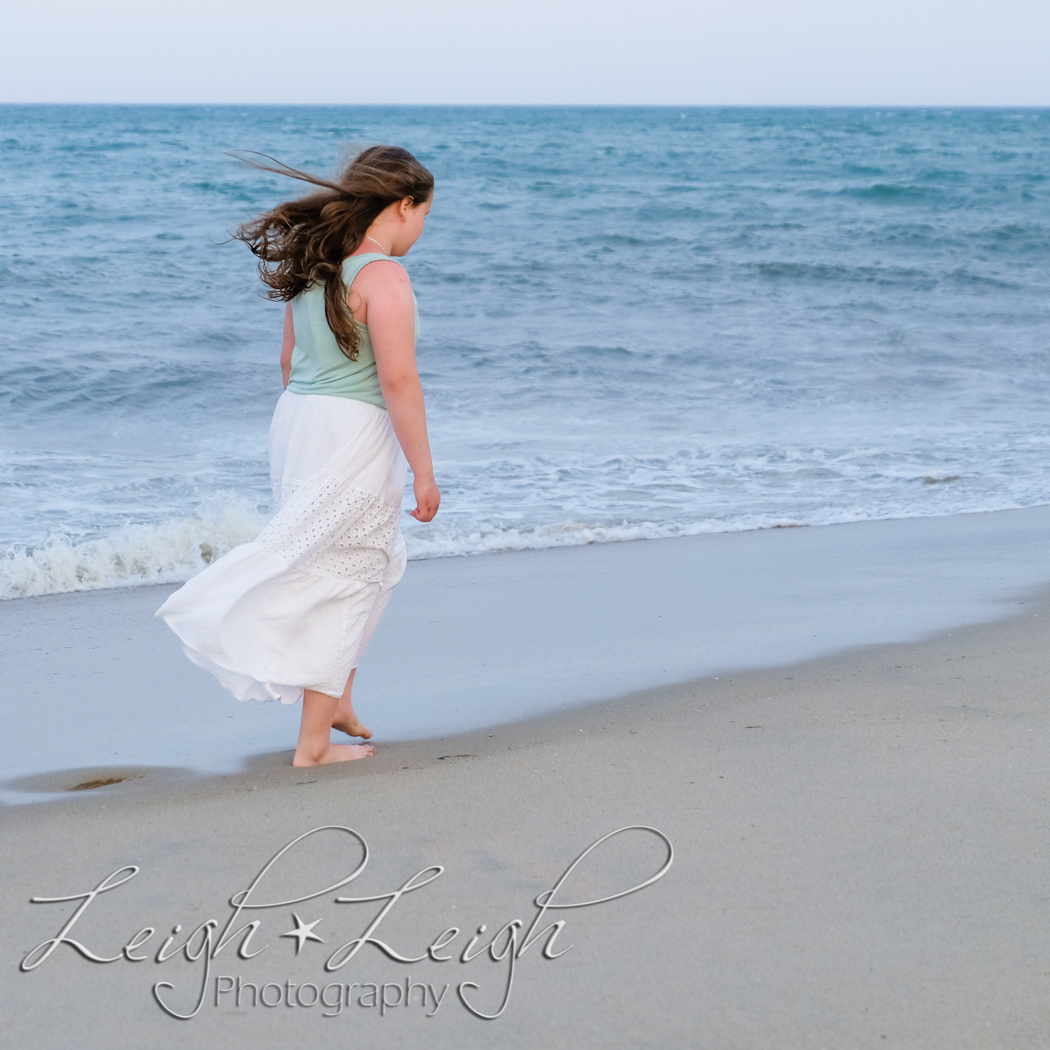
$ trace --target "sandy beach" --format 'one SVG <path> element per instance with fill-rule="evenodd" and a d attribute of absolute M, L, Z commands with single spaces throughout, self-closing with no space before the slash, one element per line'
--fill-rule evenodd
<path fill-rule="evenodd" d="M 419 740 L 394 718 L 386 736 L 376 707 L 364 708 L 382 746 L 375 759 L 315 770 L 291 769 L 290 746 L 247 748 L 243 769 L 202 775 L 230 758 L 222 747 L 195 765 L 189 728 L 164 764 L 148 738 L 178 705 L 220 702 L 203 675 L 174 659 L 147 613 L 163 588 L 3 603 L 5 707 L 22 704 L 5 756 L 27 798 L 107 777 L 89 730 L 64 717 L 85 701 L 140 715 L 110 765 L 125 782 L 2 808 L 5 1041 L 27 1047 L 310 1045 L 398 1047 L 776 1047 L 1043 1048 L 1050 1023 L 1050 939 L 1046 936 L 1050 785 L 1045 759 L 1050 665 L 1050 558 L 1040 550 L 1048 515 L 1036 511 L 721 536 L 415 564 L 373 651 L 375 692 L 398 670 L 393 637 L 415 636 L 425 661 L 400 667 L 419 712 L 459 691 L 462 710 Z M 79 734 L 95 760 L 47 766 L 37 742 L 46 730 L 60 755 Z M 84 896 L 130 864 L 139 872 L 91 899 L 73 927 L 59 933 L 85 899 L 30 904 L 30 898 Z M 215 951 L 232 915 L 231 933 L 260 920 L 246 948 L 241 932 Z M 230 705 L 253 728 L 270 708 Z M 229 899 L 247 889 L 258 910 L 235 913 Z M 612 832 L 633 827 L 598 844 L 546 899 L 578 855 Z M 117 962 L 88 962 L 62 936 L 97 954 Z M 267 861 L 304 834 L 256 884 Z M 459 678 L 427 677 L 455 665 Z"/>

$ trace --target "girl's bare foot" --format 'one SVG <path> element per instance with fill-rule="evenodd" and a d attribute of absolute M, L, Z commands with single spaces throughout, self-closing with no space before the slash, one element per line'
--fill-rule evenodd
<path fill-rule="evenodd" d="M 340 712 L 337 711 L 336 717 L 331 727 L 350 736 L 366 739 L 372 737 L 372 731 L 361 723 L 355 715 L 346 716 L 340 717 Z"/>
<path fill-rule="evenodd" d="M 372 736 L 372 731 L 362 724 L 355 713 L 352 702 L 352 689 L 356 672 L 356 668 L 351 671 L 343 693 L 336 703 L 332 718 L 331 727 L 353 737 L 367 739 Z"/>
<path fill-rule="evenodd" d="M 338 724 L 339 728 L 346 726 L 364 731 L 363 735 L 371 736 L 371 732 L 358 722 L 349 700 L 349 684 L 345 695 L 338 698 L 309 689 L 304 689 L 302 717 L 298 741 L 292 765 L 298 767 L 306 767 L 353 760 L 368 757 L 376 753 L 375 746 L 362 744 L 346 745 L 333 745 L 330 741 L 330 733 L 333 726 Z"/>
<path fill-rule="evenodd" d="M 359 759 L 369 757 L 376 754 L 377 749 L 371 744 L 357 744 L 343 745 L 329 744 L 326 750 L 321 751 L 306 749 L 301 743 L 296 752 L 292 763 L 293 767 L 306 767 Z"/>

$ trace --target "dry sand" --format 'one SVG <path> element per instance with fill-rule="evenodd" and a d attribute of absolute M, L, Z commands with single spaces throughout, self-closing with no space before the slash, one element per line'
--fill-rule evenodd
<path fill-rule="evenodd" d="M 257 758 L 249 771 L 224 777 L 150 776 L 47 803 L 4 808 L 0 844 L 5 859 L 0 928 L 4 1044 L 27 1048 L 337 1046 L 402 1047 L 745 1048 L 1044 1048 L 1050 1040 L 1050 789 L 1046 742 L 1050 721 L 1050 608 L 1030 601 L 1008 620 L 960 628 L 922 642 L 867 647 L 808 662 L 706 678 L 518 723 L 430 740 L 387 744 L 373 760 L 309 771 L 289 768 L 290 751 Z M 674 862 L 662 879 L 609 903 L 546 914 L 566 923 L 553 949 L 572 948 L 553 961 L 541 957 L 542 940 L 518 958 L 507 1008 L 496 1021 L 478 1020 L 457 999 L 457 988 L 481 1012 L 496 1012 L 506 984 L 508 961 L 457 962 L 466 934 L 450 945 L 451 962 L 394 963 L 369 943 L 342 968 L 326 974 L 323 961 L 363 932 L 384 903 L 335 904 L 334 896 L 387 894 L 430 864 L 445 867 L 440 878 L 398 900 L 373 935 L 405 955 L 419 955 L 450 925 L 491 935 L 511 919 L 532 920 L 536 895 L 551 887 L 584 847 L 628 824 L 657 828 L 674 844 Z M 152 986 L 175 1010 L 192 1010 L 203 965 L 182 960 L 152 962 L 161 938 L 178 922 L 184 936 L 210 917 L 225 923 L 233 893 L 246 889 L 272 854 L 299 835 L 327 824 L 353 828 L 371 851 L 365 872 L 338 892 L 242 916 L 260 919 L 258 958 L 242 961 L 227 947 L 214 959 L 202 1008 L 191 1021 L 174 1021 L 153 1001 Z M 563 901 L 614 894 L 660 870 L 664 847 L 652 833 L 626 832 L 593 851 L 564 884 Z M 351 872 L 361 852 L 347 834 L 330 830 L 306 840 L 273 869 L 252 900 L 279 901 L 311 894 Z M 57 934 L 77 903 L 29 904 L 30 897 L 81 894 L 129 863 L 142 868 L 132 880 L 93 900 L 69 935 L 99 954 L 114 955 L 145 925 L 162 931 L 140 950 L 152 961 L 91 964 L 65 944 L 30 974 L 17 969 L 26 952 Z M 370 1007 L 372 983 L 394 1000 L 406 979 L 447 989 L 440 1005 Z M 272 1008 L 214 994 L 219 977 L 268 985 Z M 288 1006 L 293 1000 L 354 983 L 349 1007 Z M 293 911 L 322 938 L 295 952 Z"/>

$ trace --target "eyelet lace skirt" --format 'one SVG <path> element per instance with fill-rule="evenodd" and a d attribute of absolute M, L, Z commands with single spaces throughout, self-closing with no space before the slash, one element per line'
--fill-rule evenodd
<path fill-rule="evenodd" d="M 365 402 L 325 395 L 300 395 L 285 390 L 278 402 L 270 429 L 270 462 L 276 514 L 257 539 L 230 552 L 174 592 L 157 612 L 181 640 L 188 658 L 211 673 L 240 700 L 299 701 L 305 687 L 338 697 L 360 659 L 407 561 L 399 523 L 407 466 L 386 411 Z"/>

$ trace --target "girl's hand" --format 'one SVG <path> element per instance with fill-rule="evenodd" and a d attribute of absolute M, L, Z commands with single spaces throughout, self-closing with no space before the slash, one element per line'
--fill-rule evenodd
<path fill-rule="evenodd" d="M 433 477 L 425 478 L 416 477 L 414 481 L 414 493 L 417 504 L 416 508 L 411 512 L 411 516 L 424 523 L 432 520 L 436 514 L 440 503 L 440 492 Z"/>

